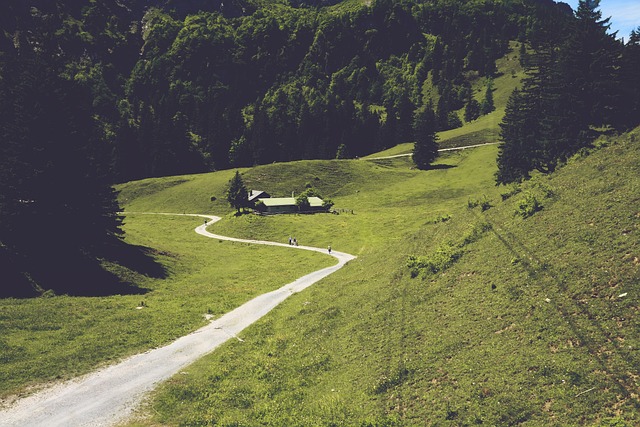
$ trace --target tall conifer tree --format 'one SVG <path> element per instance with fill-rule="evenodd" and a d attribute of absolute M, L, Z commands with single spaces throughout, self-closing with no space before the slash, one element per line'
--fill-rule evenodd
<path fill-rule="evenodd" d="M 248 207 L 248 192 L 243 180 L 238 170 L 235 175 L 229 182 L 229 187 L 227 193 L 227 199 L 230 205 L 236 209 L 239 214 L 241 209 Z"/>
<path fill-rule="evenodd" d="M 415 111 L 413 128 L 415 141 L 412 156 L 413 161 L 419 169 L 428 169 L 433 161 L 438 157 L 438 148 L 436 132 L 436 118 L 431 104 L 428 104 Z"/>

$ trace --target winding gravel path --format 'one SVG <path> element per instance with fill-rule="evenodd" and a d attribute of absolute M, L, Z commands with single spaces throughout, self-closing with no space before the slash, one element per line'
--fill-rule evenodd
<path fill-rule="evenodd" d="M 151 391 L 159 383 L 169 378 L 199 358 L 212 351 L 230 338 L 236 337 L 242 330 L 259 319 L 292 294 L 299 292 L 339 269 L 355 257 L 349 254 L 334 251 L 330 254 L 339 260 L 336 265 L 310 273 L 274 291 L 258 296 L 232 311 L 213 321 L 208 325 L 163 347 L 130 357 L 115 365 L 110 366 L 84 376 L 52 387 L 17 401 L 8 408 L 0 411 L 0 426 L 112 426 L 128 418 L 147 392 Z M 204 224 L 195 229 L 196 233 L 211 238 L 239 242 L 286 247 L 327 253 L 326 249 L 303 246 L 292 246 L 282 243 L 232 238 L 209 233 Z M 215 216 L 190 214 L 163 214 L 168 215 L 195 216 L 210 219 L 209 225 L 221 218 Z"/>

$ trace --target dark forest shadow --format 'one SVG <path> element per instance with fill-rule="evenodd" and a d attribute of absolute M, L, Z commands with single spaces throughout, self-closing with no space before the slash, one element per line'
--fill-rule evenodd
<path fill-rule="evenodd" d="M 150 248 L 142 246 L 128 244 L 120 240 L 102 248 L 95 255 L 106 260 L 120 265 L 138 273 L 154 278 L 163 279 L 167 277 L 167 272 L 163 265 L 157 262 L 153 255 L 155 251 Z"/>
<path fill-rule="evenodd" d="M 118 295 L 138 295 L 147 293 L 148 289 L 140 287 L 105 269 L 102 264 L 101 259 L 121 266 L 135 272 L 149 277 L 161 279 L 167 276 L 165 268 L 153 258 L 151 249 L 139 246 L 129 245 L 119 240 L 102 247 L 90 254 L 79 251 L 59 250 L 37 250 L 24 257 L 7 253 L 0 253 L 0 263 L 2 286 L 0 286 L 0 298 L 28 298 L 40 296 L 43 292 L 50 291 L 57 295 L 84 296 L 88 297 Z"/>

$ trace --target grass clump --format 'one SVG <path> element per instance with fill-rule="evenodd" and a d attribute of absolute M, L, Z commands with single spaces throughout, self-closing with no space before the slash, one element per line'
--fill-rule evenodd
<path fill-rule="evenodd" d="M 428 223 L 435 224 L 448 222 L 452 217 L 451 214 L 441 214 L 431 218 L 428 222 Z"/>
<path fill-rule="evenodd" d="M 406 265 L 410 270 L 411 277 L 414 278 L 422 274 L 424 276 L 429 273 L 433 274 L 444 271 L 455 263 L 464 253 L 464 248 L 468 245 L 475 242 L 480 239 L 481 235 L 491 229 L 490 223 L 482 222 L 473 226 L 468 232 L 463 235 L 457 243 L 446 242 L 437 247 L 431 254 L 424 256 L 409 255 Z"/>
<path fill-rule="evenodd" d="M 467 208 L 469 209 L 473 209 L 476 207 L 480 206 L 482 212 L 483 212 L 489 209 L 493 206 L 485 194 L 481 199 L 468 199 L 467 204 Z"/>
<path fill-rule="evenodd" d="M 409 255 L 407 262 L 407 266 L 411 272 L 411 277 L 416 277 L 422 273 L 428 272 L 431 273 L 436 273 L 444 270 L 449 267 L 462 256 L 462 250 L 455 245 L 449 244 L 443 244 L 428 256 L 421 256 Z"/>
<path fill-rule="evenodd" d="M 500 194 L 502 202 L 507 200 L 513 196 L 519 194 L 522 190 L 521 185 L 518 183 L 512 183 L 507 186 L 507 190 L 501 193 Z"/>
<path fill-rule="evenodd" d="M 518 202 L 517 208 L 515 214 L 520 216 L 526 219 L 542 209 L 543 207 L 542 203 L 538 199 L 535 194 L 529 192 L 525 192 L 522 197 Z"/>

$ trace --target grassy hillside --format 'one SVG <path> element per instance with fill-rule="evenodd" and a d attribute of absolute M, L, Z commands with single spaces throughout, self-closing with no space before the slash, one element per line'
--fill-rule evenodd
<path fill-rule="evenodd" d="M 515 88 L 519 86 L 524 76 L 524 72 L 519 62 L 518 42 L 510 42 L 511 51 L 502 58 L 496 61 L 497 72 L 493 84 L 494 89 L 493 93 L 495 109 L 494 111 L 462 126 L 462 127 L 438 133 L 438 141 L 441 148 L 458 147 L 493 142 L 497 142 L 499 138 L 499 124 L 502 120 L 508 98 Z M 364 158 L 370 158 L 410 153 L 413 149 L 413 143 L 404 143 L 378 153 L 372 154 Z M 475 100 L 481 102 L 486 90 L 486 79 L 482 78 L 470 79 Z M 457 112 L 460 118 L 464 117 L 464 107 Z"/>
<path fill-rule="evenodd" d="M 578 156 L 552 177 L 538 177 L 520 187 L 493 187 L 488 159 L 496 154 L 493 146 L 443 157 L 441 168 L 425 172 L 411 170 L 406 160 L 310 162 L 266 166 L 246 171 L 245 180 L 275 193 L 304 185 L 310 179 L 348 213 L 337 215 L 259 217 L 228 217 L 213 229 L 217 232 L 275 239 L 294 230 L 305 243 L 331 246 L 360 255 L 358 259 L 314 287 L 287 300 L 270 315 L 242 333 L 243 342 L 231 342 L 164 385 L 150 402 L 146 414 L 155 414 L 131 425 L 532 425 L 637 425 L 640 421 L 638 373 L 640 340 L 637 299 L 640 267 L 640 131 L 605 142 L 590 155 Z"/>
<path fill-rule="evenodd" d="M 244 342 L 230 342 L 160 388 L 136 425 L 523 425 L 635 425 L 640 421 L 638 399 L 640 329 L 638 323 L 640 196 L 640 129 L 627 136 L 605 142 L 589 156 L 577 157 L 552 177 L 539 177 L 519 187 L 494 187 L 496 146 L 444 154 L 433 171 L 416 171 L 407 159 L 311 161 L 269 165 L 241 171 L 248 186 L 280 195 L 301 191 L 308 182 L 333 201 L 339 215 L 234 216 L 222 198 L 232 171 L 140 181 L 122 185 L 120 195 L 127 212 L 196 212 L 221 214 L 225 219 L 211 228 L 214 232 L 284 241 L 292 234 L 303 244 L 326 246 L 358 255 L 357 259 L 335 274 L 283 303 L 271 314 L 241 334 Z M 158 346 L 203 324 L 207 313 L 217 316 L 244 301 L 332 261 L 321 255 L 207 240 L 192 232 L 199 219 L 129 213 L 126 219 L 127 241 L 146 248 L 156 261 L 155 268 L 110 268 L 140 287 L 142 294 L 85 298 L 58 296 L 28 300 L 1 300 L 0 393 L 5 397 L 47 381 L 73 376 L 132 353 Z M 539 209 L 526 219 L 527 208 Z"/>

